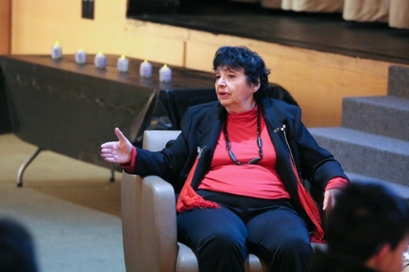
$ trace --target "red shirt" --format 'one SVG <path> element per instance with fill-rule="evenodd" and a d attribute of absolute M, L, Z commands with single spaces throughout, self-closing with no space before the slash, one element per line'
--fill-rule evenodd
<path fill-rule="evenodd" d="M 231 150 L 238 161 L 245 164 L 237 165 L 231 160 L 225 147 L 225 138 L 223 132 L 221 132 L 217 143 L 209 172 L 205 176 L 198 189 L 203 189 L 220 192 L 227 192 L 232 194 L 265 199 L 291 198 L 290 197 L 275 169 L 276 161 L 276 155 L 275 150 L 270 138 L 262 116 L 260 116 L 260 130 L 262 142 L 263 158 L 256 164 L 247 164 L 251 159 L 259 157 L 257 142 L 257 107 L 254 107 L 252 110 L 240 113 L 230 113 L 227 117 L 227 129 L 228 137 L 231 143 Z"/>

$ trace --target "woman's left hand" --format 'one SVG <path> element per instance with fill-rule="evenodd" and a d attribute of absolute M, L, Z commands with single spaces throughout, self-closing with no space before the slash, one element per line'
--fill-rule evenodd
<path fill-rule="evenodd" d="M 335 199 L 336 195 L 342 190 L 338 189 L 334 188 L 335 189 L 330 189 L 325 191 L 324 195 L 323 208 L 324 211 L 329 212 L 334 206 L 336 201 Z"/>

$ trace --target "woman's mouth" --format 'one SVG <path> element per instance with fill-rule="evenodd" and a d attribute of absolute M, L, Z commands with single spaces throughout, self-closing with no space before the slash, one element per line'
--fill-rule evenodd
<path fill-rule="evenodd" d="M 225 92 L 220 92 L 218 93 L 219 97 L 223 99 L 223 98 L 227 98 L 229 95 L 229 93 Z"/>

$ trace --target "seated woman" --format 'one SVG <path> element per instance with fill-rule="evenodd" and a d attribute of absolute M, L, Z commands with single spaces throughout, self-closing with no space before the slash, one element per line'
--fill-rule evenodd
<path fill-rule="evenodd" d="M 349 182 L 340 165 L 329 152 L 318 145 L 301 121 L 301 111 L 299 107 L 266 97 L 269 88 L 268 79 L 269 70 L 260 56 L 245 47 L 226 47 L 218 48 L 213 61 L 215 76 L 215 90 L 219 101 L 194 106 L 188 109 L 181 123 L 181 135 L 175 140 L 170 141 L 162 151 L 154 152 L 134 147 L 118 128 L 114 129 L 119 141 L 101 144 L 101 154 L 107 162 L 120 163 L 126 172 L 142 175 L 157 175 L 171 182 L 179 196 L 177 203 L 177 220 L 178 240 L 191 248 L 197 255 L 200 271 L 244 271 L 244 263 L 249 252 L 260 256 L 273 271 L 306 271 L 312 256 L 311 241 L 321 242 L 323 238 L 319 209 L 304 187 L 302 180 L 306 180 L 324 192 L 324 209 L 330 209 L 337 190 Z"/>

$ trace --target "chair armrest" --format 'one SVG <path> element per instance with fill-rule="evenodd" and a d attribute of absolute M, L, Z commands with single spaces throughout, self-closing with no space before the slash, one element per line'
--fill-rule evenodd
<path fill-rule="evenodd" d="M 127 272 L 138 271 L 150 271 L 154 272 L 171 271 L 175 271 L 175 265 L 178 252 L 177 240 L 175 198 L 173 187 L 167 182 L 157 176 L 149 176 L 142 178 L 137 175 L 133 175 L 123 172 L 121 184 L 121 207 L 122 219 L 123 241 L 126 270 Z"/>

